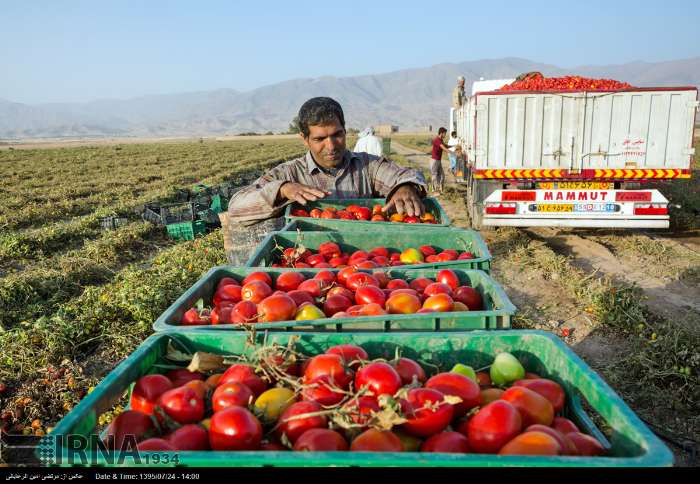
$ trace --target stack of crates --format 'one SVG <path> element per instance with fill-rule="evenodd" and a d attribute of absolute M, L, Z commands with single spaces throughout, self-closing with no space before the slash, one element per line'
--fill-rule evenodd
<path fill-rule="evenodd" d="M 292 205 L 286 208 L 287 226 L 263 239 L 245 267 L 214 267 L 182 294 L 154 323 L 155 335 L 149 338 L 55 427 L 52 436 L 89 436 L 97 433 L 97 416 L 110 409 L 139 377 L 152 373 L 161 373 L 174 364 L 166 356 L 170 348 L 191 353 L 198 351 L 231 355 L 249 355 L 258 345 L 276 343 L 287 345 L 294 338 L 295 349 L 307 355 L 318 354 L 337 344 L 355 344 L 363 347 L 371 358 L 393 359 L 398 349 L 405 356 L 446 370 L 458 362 L 477 368 L 487 367 L 498 353 L 506 351 L 516 356 L 528 370 L 558 382 L 566 392 L 566 406 L 562 414 L 575 422 L 582 431 L 595 437 L 608 451 L 605 457 L 563 456 L 516 456 L 398 452 L 341 452 L 219 451 L 159 452 L 161 465 L 196 466 L 416 466 L 420 467 L 519 466 L 667 466 L 673 464 L 672 454 L 608 385 L 558 338 L 543 331 L 511 330 L 511 322 L 516 310 L 503 289 L 490 275 L 492 257 L 478 232 L 450 227 L 449 219 L 437 200 L 426 198 L 426 207 L 436 218 L 436 224 L 414 224 L 302 218 L 291 216 Z M 225 277 L 232 277 L 241 282 L 250 272 L 265 271 L 275 281 L 283 272 L 296 271 L 310 278 L 322 270 L 339 271 L 335 269 L 297 269 L 272 267 L 283 249 L 300 245 L 313 250 L 328 240 L 337 243 L 343 251 L 368 250 L 381 245 L 395 251 L 423 245 L 472 252 L 475 258 L 386 268 L 392 277 L 410 280 L 420 277 L 434 278 L 439 270 L 450 267 L 461 283 L 479 291 L 484 303 L 484 310 L 417 314 L 391 314 L 364 317 L 257 323 L 251 333 L 236 325 L 181 326 L 182 315 L 200 301 L 210 306 L 218 284 Z M 355 205 L 372 206 L 384 200 L 324 200 L 310 203 L 306 208 Z M 107 457 L 96 453 L 94 465 L 113 465 Z M 148 464 L 131 456 L 123 462 L 127 465 Z M 70 451 L 66 450 L 58 456 L 65 458 Z"/>

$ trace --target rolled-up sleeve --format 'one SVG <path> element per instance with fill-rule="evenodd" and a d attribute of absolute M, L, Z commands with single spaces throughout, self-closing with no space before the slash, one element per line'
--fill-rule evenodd
<path fill-rule="evenodd" d="M 403 167 L 383 157 L 373 157 L 369 163 L 369 170 L 375 192 L 388 199 L 399 186 L 410 183 L 416 187 L 422 197 L 426 197 L 426 193 L 427 184 L 421 171 L 416 169 Z"/>
<path fill-rule="evenodd" d="M 278 196 L 280 188 L 285 182 L 294 181 L 293 172 L 285 163 L 271 170 L 259 178 L 251 185 L 236 192 L 229 201 L 228 214 L 231 221 L 236 222 L 258 221 L 281 215 L 282 211 L 289 203 L 288 201 L 278 203 Z"/>

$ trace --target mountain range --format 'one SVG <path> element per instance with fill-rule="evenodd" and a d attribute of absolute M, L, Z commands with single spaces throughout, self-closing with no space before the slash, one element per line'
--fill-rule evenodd
<path fill-rule="evenodd" d="M 367 125 L 386 124 L 398 125 L 401 131 L 410 131 L 430 125 L 445 124 L 457 75 L 465 76 L 467 93 L 474 80 L 512 78 L 524 72 L 538 71 L 547 76 L 578 75 L 624 81 L 636 86 L 700 86 L 700 57 L 688 59 L 653 63 L 639 61 L 617 65 L 564 68 L 517 58 L 488 59 L 458 63 L 445 63 L 423 68 L 409 69 L 380 74 L 348 77 L 329 76 L 289 80 L 244 92 L 230 89 L 94 101 L 81 103 L 57 103 L 30 105 L 0 99 L 0 139 L 87 137 L 116 137 L 219 136 L 251 132 L 285 132 L 302 103 L 313 96 L 330 96 L 339 101 L 344 109 L 347 126 L 361 129 Z"/>

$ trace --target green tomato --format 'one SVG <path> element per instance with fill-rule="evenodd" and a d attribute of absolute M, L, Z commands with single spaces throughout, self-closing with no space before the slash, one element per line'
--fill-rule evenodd
<path fill-rule="evenodd" d="M 478 383 L 477 376 L 476 378 L 476 373 L 472 367 L 470 366 L 458 363 L 449 371 L 463 375 L 473 380 Z"/>
<path fill-rule="evenodd" d="M 508 384 L 524 378 L 525 374 L 525 370 L 519 360 L 509 353 L 504 352 L 497 355 L 490 369 L 490 376 L 494 385 L 500 386 L 504 386 Z"/>

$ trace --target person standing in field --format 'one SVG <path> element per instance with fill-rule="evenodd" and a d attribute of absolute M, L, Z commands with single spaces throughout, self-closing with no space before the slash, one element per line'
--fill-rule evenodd
<path fill-rule="evenodd" d="M 459 141 L 457 137 L 457 131 L 452 131 L 449 139 L 447 145 L 449 148 L 448 155 L 450 162 L 450 171 L 454 174 L 456 169 L 457 157 L 456 149 L 459 145 Z"/>
<path fill-rule="evenodd" d="M 432 190 L 438 194 L 442 192 L 444 187 L 444 172 L 441 161 L 443 150 L 449 151 L 449 147 L 444 144 L 445 138 L 447 133 L 447 129 L 441 126 L 438 131 L 438 135 L 432 140 L 432 152 L 430 168 L 431 174 L 431 180 Z"/>
<path fill-rule="evenodd" d="M 403 214 L 419 216 L 426 211 L 422 200 L 427 195 L 425 179 L 420 171 L 402 167 L 384 157 L 363 153 L 357 153 L 346 149 L 346 135 L 344 113 L 339 103 L 329 97 L 316 97 L 307 101 L 301 106 L 298 117 L 298 124 L 301 138 L 307 150 L 304 156 L 282 163 L 268 171 L 250 185 L 240 190 L 230 200 L 228 210 L 228 229 L 232 243 L 231 251 L 227 249 L 227 256 L 230 264 L 241 265 L 249 258 L 257 244 L 268 231 L 281 229 L 284 211 L 289 204 L 296 202 L 302 205 L 327 197 L 338 198 L 385 198 L 384 212 L 395 211 Z"/>
<path fill-rule="evenodd" d="M 374 134 L 374 130 L 372 127 L 368 127 L 359 134 L 359 138 L 353 150 L 356 153 L 364 152 L 376 156 L 381 157 L 383 153 L 382 139 Z"/>

